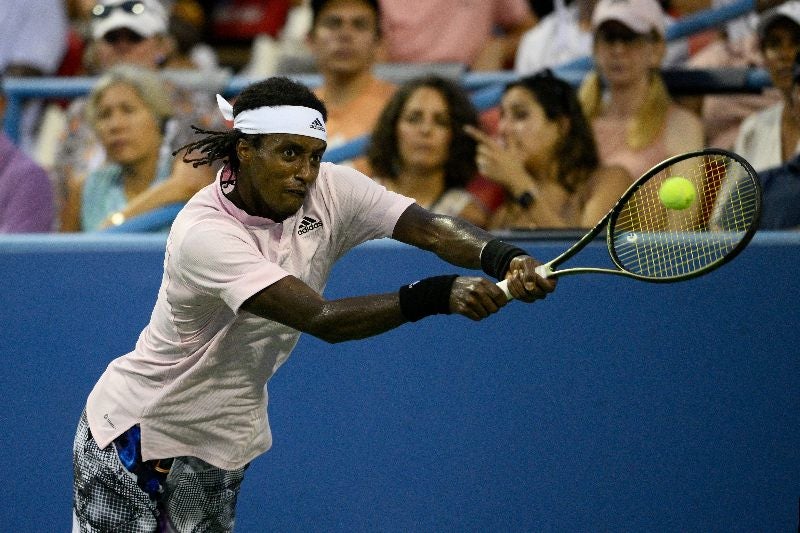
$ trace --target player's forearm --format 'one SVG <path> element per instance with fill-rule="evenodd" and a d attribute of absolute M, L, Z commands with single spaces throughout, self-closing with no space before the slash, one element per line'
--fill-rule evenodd
<path fill-rule="evenodd" d="M 370 337 L 383 333 L 404 324 L 407 320 L 400 311 L 399 298 L 397 293 L 355 297 L 325 302 L 317 314 L 302 326 L 303 331 L 329 343 L 334 343 Z"/>
<path fill-rule="evenodd" d="M 399 219 L 392 237 L 400 241 L 434 253 L 444 260 L 454 265 L 474 269 L 479 269 L 481 265 L 480 254 L 486 243 L 494 238 L 492 234 L 465 221 L 457 218 L 431 213 L 413 204 Z"/>
<path fill-rule="evenodd" d="M 399 326 L 407 321 L 401 310 L 398 292 L 394 293 L 326 300 L 297 278 L 293 276 L 287 276 L 258 292 L 242 304 L 243 310 L 273 321 L 278 322 L 331 343 L 363 338 L 379 334 Z"/>
<path fill-rule="evenodd" d="M 432 243 L 430 250 L 442 259 L 454 265 L 474 269 L 480 269 L 481 265 L 480 257 L 481 251 L 487 242 L 495 238 L 492 234 L 465 221 L 457 218 L 446 217 L 439 221 L 439 231 Z"/>

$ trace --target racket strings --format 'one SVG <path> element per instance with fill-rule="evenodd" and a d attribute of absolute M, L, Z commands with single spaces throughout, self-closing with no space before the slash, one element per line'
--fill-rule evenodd
<path fill-rule="evenodd" d="M 720 261 L 739 245 L 757 218 L 760 202 L 759 189 L 754 177 L 736 160 L 726 156 L 695 156 L 667 167 L 648 179 L 632 194 L 621 208 L 610 232 L 613 251 L 620 267 L 637 275 L 660 279 L 691 275 Z M 689 207 L 681 210 L 667 209 L 660 200 L 658 192 L 665 179 L 676 175 L 685 176 L 696 188 L 696 197 Z"/>

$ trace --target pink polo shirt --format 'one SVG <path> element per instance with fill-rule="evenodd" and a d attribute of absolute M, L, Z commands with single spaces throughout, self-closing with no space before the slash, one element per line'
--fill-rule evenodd
<path fill-rule="evenodd" d="M 220 179 L 198 192 L 177 216 L 167 241 L 162 282 L 150 321 L 141 334 L 133 351 L 112 361 L 87 398 L 88 423 L 99 447 L 103 448 L 135 423 L 141 426 L 143 460 L 191 455 L 223 469 L 239 468 L 270 448 L 272 442 L 267 413 L 267 382 L 292 351 L 301 333 L 293 329 L 239 309 L 250 296 L 288 275 L 295 275 L 321 294 L 333 263 L 353 247 L 368 240 L 391 236 L 397 219 L 414 200 L 393 193 L 351 168 L 324 163 L 300 210 L 282 223 L 251 216 L 234 206 L 222 193 Z"/>

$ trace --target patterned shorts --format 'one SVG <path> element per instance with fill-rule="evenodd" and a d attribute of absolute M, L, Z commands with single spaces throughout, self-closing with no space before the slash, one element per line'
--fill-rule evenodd
<path fill-rule="evenodd" d="M 114 443 L 100 450 L 91 435 L 84 411 L 78 426 L 73 447 L 73 504 L 75 532 L 85 533 L 116 532 L 126 533 L 163 532 L 231 532 L 234 525 L 236 502 L 246 467 L 231 471 L 220 469 L 194 457 L 176 457 L 159 495 L 153 499 L 138 486 L 135 476 L 122 465 Z"/>

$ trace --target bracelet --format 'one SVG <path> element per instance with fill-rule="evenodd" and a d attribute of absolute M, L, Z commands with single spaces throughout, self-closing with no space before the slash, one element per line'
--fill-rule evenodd
<path fill-rule="evenodd" d="M 512 259 L 520 255 L 527 255 L 527 252 L 516 246 L 506 243 L 499 239 L 491 239 L 483 248 L 480 255 L 480 259 L 482 270 L 487 274 L 499 280 L 504 279 Z"/>
<path fill-rule="evenodd" d="M 432 314 L 451 314 L 450 305 L 450 295 L 453 284 L 458 275 L 445 275 L 426 278 L 400 288 L 399 294 L 400 311 L 408 321 L 414 322 Z"/>
<path fill-rule="evenodd" d="M 125 215 L 120 211 L 113 213 L 109 218 L 110 223 L 114 226 L 118 226 L 124 223 L 126 219 Z"/>

